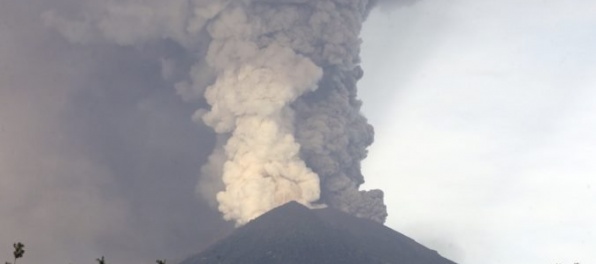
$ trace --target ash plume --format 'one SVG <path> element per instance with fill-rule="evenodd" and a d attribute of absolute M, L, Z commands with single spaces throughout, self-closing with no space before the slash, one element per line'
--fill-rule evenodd
<path fill-rule="evenodd" d="M 221 212 L 226 220 L 232 220 L 241 225 L 278 206 L 293 200 L 312 207 L 324 204 L 364 218 L 384 222 L 387 214 L 381 190 L 362 191 L 358 188 L 364 181 L 360 166 L 367 153 L 366 149 L 373 141 L 373 128 L 360 113 L 361 102 L 357 98 L 356 83 L 363 73 L 359 65 L 360 31 L 363 23 L 376 1 L 362 0 L 178 0 L 149 0 L 91 1 L 80 3 L 77 15 L 65 14 L 52 10 L 45 12 L 43 16 L 45 23 L 59 31 L 71 42 L 85 44 L 106 42 L 126 46 L 140 47 L 166 39 L 179 45 L 184 54 L 160 57 L 163 79 L 175 83 L 177 93 L 186 101 L 205 101 L 207 106 L 196 111 L 192 120 L 209 125 L 217 135 L 215 149 L 202 169 L 197 191 Z"/>

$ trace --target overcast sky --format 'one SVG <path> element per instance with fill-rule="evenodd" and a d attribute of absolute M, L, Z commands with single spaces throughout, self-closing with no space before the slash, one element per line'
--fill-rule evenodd
<path fill-rule="evenodd" d="M 439 0 L 423 0 L 407 8 L 377 11 L 371 15 L 363 33 L 364 44 L 362 53 L 365 76 L 360 85 L 360 94 L 364 102 L 364 112 L 375 127 L 376 137 L 364 166 L 368 188 L 384 188 L 389 209 L 389 226 L 414 238 L 459 263 L 514 264 L 596 263 L 596 158 L 596 2 L 587 0 L 556 1 L 540 0 L 507 1 Z"/>

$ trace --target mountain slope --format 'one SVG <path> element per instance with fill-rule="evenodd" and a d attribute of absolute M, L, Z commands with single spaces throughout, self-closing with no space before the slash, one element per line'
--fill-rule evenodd
<path fill-rule="evenodd" d="M 295 202 L 291 202 L 273 210 L 250 222 L 202 253 L 188 259 L 180 264 L 272 264 L 276 263 L 291 264 L 400 264 L 455 264 L 431 250 L 417 243 L 413 240 L 380 224 L 369 220 L 357 218 L 334 209 L 330 208 L 311 210 Z"/>

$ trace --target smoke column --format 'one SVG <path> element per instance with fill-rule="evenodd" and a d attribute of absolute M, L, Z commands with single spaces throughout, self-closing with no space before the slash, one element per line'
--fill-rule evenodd
<path fill-rule="evenodd" d="M 360 166 L 367 153 L 366 148 L 373 142 L 373 129 L 360 113 L 361 102 L 357 98 L 356 83 L 363 73 L 359 66 L 360 29 L 368 13 L 376 1 L 360 0 L 167 0 L 87 2 L 81 5 L 80 14 L 75 17 L 50 10 L 43 15 L 46 24 L 56 29 L 73 43 L 107 42 L 128 46 L 142 46 L 153 41 L 168 39 L 178 44 L 187 54 L 183 57 L 165 57 L 161 59 L 163 78 L 176 84 L 177 93 L 186 101 L 205 100 L 209 107 L 195 111 L 192 120 L 209 125 L 218 135 L 215 149 L 202 169 L 197 191 L 219 209 L 225 218 L 241 225 L 271 209 L 291 200 L 313 207 L 325 204 L 358 216 L 384 223 L 387 214 L 381 190 L 362 191 L 358 188 L 364 181 Z M 187 58 L 193 58 L 190 67 Z"/>

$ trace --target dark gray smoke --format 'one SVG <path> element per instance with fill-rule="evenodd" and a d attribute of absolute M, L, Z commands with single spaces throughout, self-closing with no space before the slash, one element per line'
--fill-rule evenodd
<path fill-rule="evenodd" d="M 419 0 L 376 0 L 375 6 L 379 8 L 380 9 L 386 10 L 389 8 L 394 8 L 412 5 L 413 4 Z"/>
<path fill-rule="evenodd" d="M 164 56 L 161 60 L 163 78 L 176 83 L 177 92 L 187 101 L 204 98 L 209 106 L 196 112 L 192 118 L 213 128 L 219 139 L 208 163 L 204 166 L 197 190 L 224 214 L 224 218 L 241 224 L 289 200 L 295 200 L 307 205 L 326 204 L 363 217 L 384 222 L 386 214 L 382 191 L 376 190 L 368 192 L 357 190 L 364 180 L 360 170 L 360 162 L 366 155 L 366 147 L 373 142 L 373 130 L 360 113 L 361 102 L 357 99 L 356 82 L 363 75 L 359 65 L 360 32 L 362 24 L 375 2 L 366 0 L 335 0 L 235 1 L 229 0 L 171 1 L 144 0 L 84 4 L 77 19 L 53 10 L 44 13 L 45 22 L 59 31 L 73 43 L 89 44 L 106 42 L 139 48 L 164 38 L 178 45 L 183 56 Z M 181 74 L 187 68 L 188 78 Z"/>
<path fill-rule="evenodd" d="M 262 1 L 209 0 L 125 0 L 121 1 L 77 0 L 2 1 L 0 9 L 0 208 L 2 215 L 0 242 L 8 246 L 17 239 L 27 243 L 29 262 L 83 262 L 109 253 L 113 262 L 138 263 L 195 252 L 226 232 L 229 228 L 207 204 L 217 207 L 227 219 L 241 224 L 288 200 L 296 200 L 311 207 L 326 204 L 359 216 L 383 222 L 386 216 L 382 192 L 358 190 L 364 180 L 359 165 L 373 139 L 373 130 L 361 113 L 355 83 L 363 75 L 359 66 L 360 29 L 375 1 L 364 0 L 294 0 Z M 206 199 L 194 199 L 195 191 Z M 190 115 L 197 123 L 187 122 Z"/>

